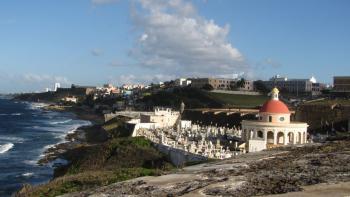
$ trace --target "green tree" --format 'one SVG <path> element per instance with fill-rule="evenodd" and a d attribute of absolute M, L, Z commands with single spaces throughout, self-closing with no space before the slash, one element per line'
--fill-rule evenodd
<path fill-rule="evenodd" d="M 245 86 L 245 82 L 247 81 L 243 78 L 239 79 L 241 80 L 238 80 L 236 84 L 237 88 L 244 88 Z"/>
<path fill-rule="evenodd" d="M 268 93 L 270 90 L 264 85 L 263 81 L 259 80 L 258 81 L 254 81 L 254 86 L 257 91 L 263 93 Z"/>
<path fill-rule="evenodd" d="M 84 104 L 90 107 L 93 107 L 95 103 L 94 99 L 94 95 L 93 94 L 89 94 L 88 96 L 87 94 L 83 102 L 83 104 Z"/>

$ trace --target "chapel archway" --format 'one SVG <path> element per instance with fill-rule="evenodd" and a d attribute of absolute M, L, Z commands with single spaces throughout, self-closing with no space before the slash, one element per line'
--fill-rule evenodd
<path fill-rule="evenodd" d="M 270 144 L 274 144 L 274 133 L 272 131 L 268 131 L 267 134 L 267 143 Z"/>
<path fill-rule="evenodd" d="M 283 132 L 278 132 L 277 135 L 277 144 L 284 144 L 284 139 L 285 141 L 284 136 Z"/>

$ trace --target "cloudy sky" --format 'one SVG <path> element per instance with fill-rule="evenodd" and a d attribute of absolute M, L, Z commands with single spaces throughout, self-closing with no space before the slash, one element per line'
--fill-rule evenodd
<path fill-rule="evenodd" d="M 112 83 L 118 85 L 125 83 L 147 83 L 167 80 L 179 77 L 205 76 L 231 77 L 238 74 L 251 79 L 267 79 L 273 75 L 278 74 L 294 78 L 309 78 L 312 74 L 320 81 L 330 83 L 333 75 L 350 75 L 350 1 L 346 0 L 194 0 L 74 0 L 47 1 L 43 0 L 21 1 L 17 0 L 0 0 L 0 92 L 40 91 L 58 82 L 65 86 L 72 84 L 93 85 L 100 85 L 104 83 Z"/>

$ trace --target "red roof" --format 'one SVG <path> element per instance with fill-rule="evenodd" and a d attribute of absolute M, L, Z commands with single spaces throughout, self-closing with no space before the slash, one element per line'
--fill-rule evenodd
<path fill-rule="evenodd" d="M 270 99 L 272 100 L 267 101 L 261 108 L 259 112 L 274 113 L 278 113 L 285 114 L 290 113 L 289 109 L 288 108 L 284 103 L 279 100 L 274 100 Z"/>

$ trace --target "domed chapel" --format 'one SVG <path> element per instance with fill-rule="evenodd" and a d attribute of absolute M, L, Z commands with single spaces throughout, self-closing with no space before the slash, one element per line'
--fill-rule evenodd
<path fill-rule="evenodd" d="M 279 90 L 275 87 L 271 92 L 271 99 L 264 103 L 264 104 L 259 111 L 258 120 L 242 120 L 242 129 L 243 133 L 242 137 L 246 144 L 246 152 L 252 152 L 261 151 L 261 150 L 284 145 L 297 144 L 303 144 L 307 142 L 307 130 L 308 124 L 301 122 L 291 122 L 290 117 L 291 113 L 288 108 L 283 102 L 279 100 Z"/>

